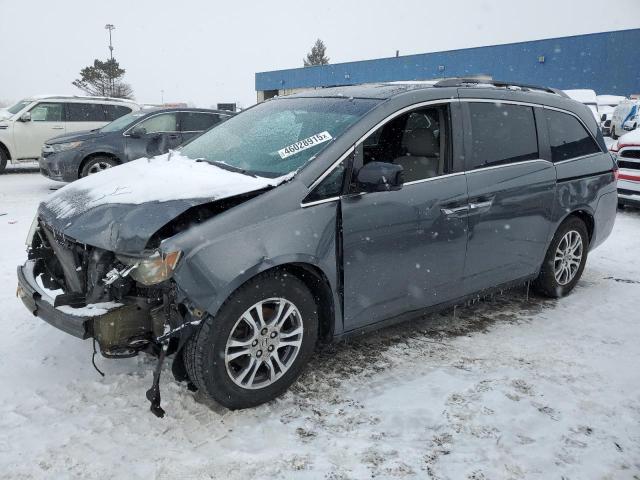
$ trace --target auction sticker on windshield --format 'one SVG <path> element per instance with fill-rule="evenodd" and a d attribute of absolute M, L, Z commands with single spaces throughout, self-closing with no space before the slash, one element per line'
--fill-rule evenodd
<path fill-rule="evenodd" d="M 319 144 L 331 140 L 332 136 L 326 131 L 325 131 L 299 141 L 282 149 L 278 151 L 279 156 L 283 159 Z"/>

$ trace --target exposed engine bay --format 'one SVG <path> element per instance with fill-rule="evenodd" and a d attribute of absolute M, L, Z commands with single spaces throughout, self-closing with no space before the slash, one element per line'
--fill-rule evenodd
<path fill-rule="evenodd" d="M 157 339 L 165 333 L 165 325 L 175 328 L 184 323 L 184 318 L 178 310 L 174 285 L 169 281 L 149 285 L 153 275 L 162 276 L 165 261 L 157 254 L 157 265 L 143 264 L 141 259 L 130 257 L 118 257 L 114 253 L 76 242 L 56 232 L 49 226 L 40 223 L 34 233 L 27 257 L 35 261 L 33 274 L 47 290 L 64 292 L 55 296 L 54 307 L 67 306 L 78 309 L 93 304 L 112 302 L 121 305 L 104 314 L 96 316 L 87 327 L 90 334 L 99 344 L 101 353 L 106 357 L 129 357 L 157 343 Z M 177 258 L 170 259 L 174 267 Z M 161 271 L 150 272 L 154 268 Z"/>
<path fill-rule="evenodd" d="M 180 257 L 181 252 L 162 253 L 158 250 L 139 256 L 124 256 L 95 247 L 76 242 L 36 219 L 31 230 L 27 264 L 33 269 L 29 272 L 40 287 L 51 296 L 53 308 L 77 314 L 84 327 L 82 338 L 94 338 L 94 357 L 96 342 L 102 355 L 108 358 L 127 358 L 145 352 L 158 357 L 158 364 L 155 370 L 153 385 L 147 393 L 152 412 L 161 417 L 165 414 L 160 405 L 159 380 L 162 363 L 166 356 L 181 348 L 191 332 L 189 328 L 199 324 L 204 312 L 189 307 L 170 278 Z M 174 376 L 179 380 L 187 379 L 183 371 L 174 363 Z M 97 367 L 92 357 L 92 364 L 100 374 L 104 375 Z"/>

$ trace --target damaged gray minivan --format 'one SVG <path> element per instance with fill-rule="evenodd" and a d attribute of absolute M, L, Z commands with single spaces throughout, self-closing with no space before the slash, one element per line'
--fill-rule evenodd
<path fill-rule="evenodd" d="M 159 356 L 153 386 L 147 393 L 153 413 L 162 416 L 158 383 L 163 359 L 173 353 L 173 375 L 229 408 L 251 407 L 277 397 L 297 379 L 319 342 L 355 334 L 447 307 L 498 289 L 530 281 L 545 295 L 559 298 L 572 290 L 581 276 L 589 251 L 602 243 L 612 230 L 616 211 L 616 167 L 589 108 L 550 88 L 450 78 L 439 82 L 394 83 L 322 89 L 270 100 L 247 110 L 167 155 L 132 162 L 65 186 L 40 205 L 28 239 L 28 261 L 18 268 L 18 293 L 29 310 L 52 325 L 82 339 L 93 338 L 106 358 L 128 357 L 143 351 Z"/>

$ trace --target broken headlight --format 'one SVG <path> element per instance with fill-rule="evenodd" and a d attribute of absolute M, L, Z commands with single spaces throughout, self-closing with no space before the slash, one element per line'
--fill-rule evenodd
<path fill-rule="evenodd" d="M 33 242 L 33 238 L 38 228 L 38 216 L 36 215 L 33 220 L 28 232 L 27 237 L 25 243 L 27 247 L 31 247 Z"/>
<path fill-rule="evenodd" d="M 168 252 L 154 251 L 151 255 L 144 257 L 134 257 L 121 255 L 117 255 L 117 259 L 124 264 L 132 267 L 128 273 L 131 278 L 140 283 L 147 286 L 158 284 L 171 278 L 181 256 L 181 251 Z"/>

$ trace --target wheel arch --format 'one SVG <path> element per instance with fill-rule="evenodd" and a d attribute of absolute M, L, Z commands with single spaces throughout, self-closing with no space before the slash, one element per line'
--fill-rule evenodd
<path fill-rule="evenodd" d="M 589 244 L 594 237 L 595 229 L 595 221 L 593 213 L 586 209 L 578 209 L 571 212 L 562 220 L 561 224 L 569 218 L 572 217 L 577 217 L 585 223 L 589 237 Z"/>
<path fill-rule="evenodd" d="M 336 305 L 340 298 L 335 295 L 327 274 L 318 266 L 300 259 L 291 259 L 276 264 L 264 265 L 259 265 L 247 271 L 240 277 L 226 286 L 223 290 L 219 290 L 215 296 L 215 300 L 207 305 L 202 305 L 203 309 L 210 315 L 215 316 L 222 306 L 238 290 L 248 283 L 263 275 L 276 272 L 281 272 L 294 276 L 305 284 L 313 296 L 318 308 L 319 326 L 318 338 L 327 343 L 334 335 L 336 328 L 336 319 L 340 317 L 336 312 Z"/>
<path fill-rule="evenodd" d="M 13 158 L 10 150 L 6 144 L 4 142 L 0 141 L 0 148 L 6 156 L 9 161 L 13 160 Z"/>
<path fill-rule="evenodd" d="M 328 279 L 325 274 L 321 269 L 314 265 L 306 263 L 288 263 L 273 268 L 288 273 L 296 277 L 304 283 L 312 294 L 318 308 L 319 330 L 318 337 L 321 341 L 328 342 L 333 336 L 335 329 L 335 313 L 334 296 Z"/>

